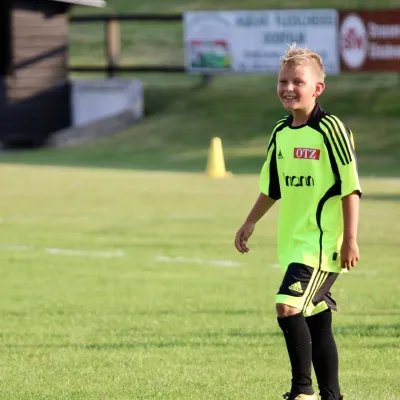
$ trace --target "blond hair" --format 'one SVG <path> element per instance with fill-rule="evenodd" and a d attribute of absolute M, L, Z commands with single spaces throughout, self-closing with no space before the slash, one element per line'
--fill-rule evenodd
<path fill-rule="evenodd" d="M 314 67 L 318 73 L 318 74 L 323 81 L 326 75 L 324 65 L 321 56 L 317 53 L 309 49 L 305 48 L 297 47 L 296 43 L 292 43 L 286 53 L 281 59 L 280 66 L 281 68 L 285 66 L 293 68 L 294 67 L 302 65 L 308 65 Z"/>

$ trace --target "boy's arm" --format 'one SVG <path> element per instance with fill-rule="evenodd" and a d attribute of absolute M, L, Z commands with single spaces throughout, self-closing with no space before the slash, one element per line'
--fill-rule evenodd
<path fill-rule="evenodd" d="M 343 220 L 344 227 L 343 240 L 341 251 L 341 264 L 342 268 L 346 268 L 349 270 L 355 266 L 359 260 L 359 250 L 357 242 L 358 221 L 359 215 L 360 191 L 354 191 L 354 192 L 342 198 Z"/>
<path fill-rule="evenodd" d="M 358 175 L 356 155 L 354 145 L 354 139 L 352 134 L 336 116 L 328 115 L 321 120 L 320 128 L 326 133 L 326 138 L 334 157 L 334 166 L 339 175 L 343 214 L 343 221 L 344 225 L 343 240 L 341 251 L 341 267 L 349 269 L 355 266 L 359 258 L 359 252 L 357 242 L 357 228 L 358 222 L 359 204 L 361 193 L 361 188 Z"/>
<path fill-rule="evenodd" d="M 244 223 L 241 227 L 237 232 L 235 238 L 235 246 L 238 251 L 243 254 L 248 252 L 247 241 L 254 231 L 255 225 L 265 214 L 273 205 L 277 201 L 263 193 L 260 194 Z"/>
<path fill-rule="evenodd" d="M 344 197 L 342 200 L 343 215 L 344 231 L 343 238 L 345 241 L 350 240 L 357 239 L 358 225 L 359 212 L 360 194 L 358 191 L 355 191 L 349 195 Z"/>
<path fill-rule="evenodd" d="M 255 203 L 247 217 L 244 223 L 237 232 L 235 238 L 235 248 L 241 253 L 246 253 L 250 250 L 247 246 L 247 242 L 254 230 L 255 225 L 281 196 L 277 171 L 276 158 L 276 146 L 273 134 L 268 147 L 267 158 L 261 170 L 259 185 L 261 193 Z"/>
<path fill-rule="evenodd" d="M 245 221 L 245 223 L 249 223 L 256 224 L 274 204 L 277 201 L 261 192 L 249 214 Z"/>

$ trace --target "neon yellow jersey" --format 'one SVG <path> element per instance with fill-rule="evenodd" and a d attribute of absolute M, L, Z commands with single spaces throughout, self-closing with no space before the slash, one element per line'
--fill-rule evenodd
<path fill-rule="evenodd" d="M 278 234 L 278 260 L 284 270 L 292 262 L 302 263 L 324 271 L 341 272 L 340 261 L 340 251 L 343 235 L 343 223 L 342 198 L 356 191 L 361 192 L 357 169 L 357 165 L 352 132 L 336 117 L 327 113 L 317 104 L 307 124 L 297 127 L 290 127 L 293 119 L 291 115 L 279 121 L 273 130 L 268 147 L 267 156 L 260 175 L 260 191 L 273 199 L 281 199 Z"/>

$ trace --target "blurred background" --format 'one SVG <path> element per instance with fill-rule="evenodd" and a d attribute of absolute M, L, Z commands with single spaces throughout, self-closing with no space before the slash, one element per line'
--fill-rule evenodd
<path fill-rule="evenodd" d="M 276 322 L 274 298 L 283 276 L 276 258 L 276 238 L 279 203 L 260 221 L 250 241 L 250 252 L 244 256 L 234 249 L 233 239 L 258 194 L 258 178 L 273 126 L 285 113 L 276 94 L 278 60 L 292 40 L 320 51 L 328 68 L 327 87 L 320 100 L 322 107 L 341 118 L 353 130 L 363 193 L 360 215 L 359 242 L 362 260 L 354 271 L 339 278 L 332 292 L 340 308 L 333 321 L 341 359 L 340 381 L 347 400 L 399 400 L 400 328 L 399 273 L 400 201 L 400 12 L 398 1 L 314 0 L 261 1 L 161 0 L 1 0 L 0 9 L 0 184 L 2 189 L 0 213 L 0 399 L 219 399 L 279 399 L 291 386 L 284 342 Z"/>
<path fill-rule="evenodd" d="M 228 40 L 234 53 L 232 66 L 225 68 L 189 65 L 188 59 L 196 49 L 196 34 L 207 43 L 207 25 L 201 26 L 188 18 L 184 24 L 183 12 L 207 10 L 235 10 L 244 8 L 234 1 L 218 5 L 206 0 L 200 2 L 160 1 L 78 1 L 7 1 L 3 5 L 3 87 L 0 110 L 1 132 L 0 137 L 5 147 L 38 147 L 64 144 L 69 136 L 69 143 L 88 142 L 87 138 L 108 136 L 72 150 L 28 152 L 18 158 L 36 162 L 54 162 L 72 164 L 92 163 L 98 165 L 177 170 L 202 170 L 210 138 L 218 135 L 223 142 L 229 167 L 236 172 L 257 172 L 263 157 L 265 140 L 276 120 L 284 113 L 275 95 L 277 57 L 288 41 L 307 31 L 305 44 L 321 50 L 329 71 L 331 61 L 335 62 L 327 79 L 328 88 L 321 99 L 322 106 L 341 117 L 355 133 L 360 161 L 360 171 L 365 174 L 397 175 L 399 171 L 397 152 L 398 136 L 393 130 L 398 124 L 399 50 L 398 11 L 390 11 L 396 2 L 327 2 L 323 7 L 340 10 L 330 32 L 319 37 L 312 27 L 283 25 L 277 28 L 282 35 L 279 46 L 271 35 L 269 43 L 261 44 L 262 26 L 252 33 L 244 28 Z M 257 69 L 239 65 L 245 53 L 269 50 L 276 58 L 268 65 Z M 281 3 L 272 1 L 261 2 L 255 0 L 245 5 L 248 10 L 280 9 Z M 320 6 L 316 2 L 290 1 L 285 7 L 305 10 Z M 120 117 L 93 129 L 82 129 L 88 124 L 121 113 Z M 218 32 L 218 22 L 208 33 L 211 43 L 216 37 L 229 36 L 230 32 Z M 377 44 L 387 53 L 372 52 Z M 361 11 L 351 18 L 351 8 Z M 371 25 L 382 28 L 377 33 L 372 30 Z M 122 114 L 128 107 L 133 115 Z"/>

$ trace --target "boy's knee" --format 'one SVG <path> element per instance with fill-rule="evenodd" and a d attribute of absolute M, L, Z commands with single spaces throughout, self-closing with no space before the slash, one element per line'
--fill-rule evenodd
<path fill-rule="evenodd" d="M 281 303 L 277 303 L 276 306 L 276 308 L 277 314 L 279 318 L 283 318 L 295 315 L 301 313 L 301 310 L 297 308 Z"/>

